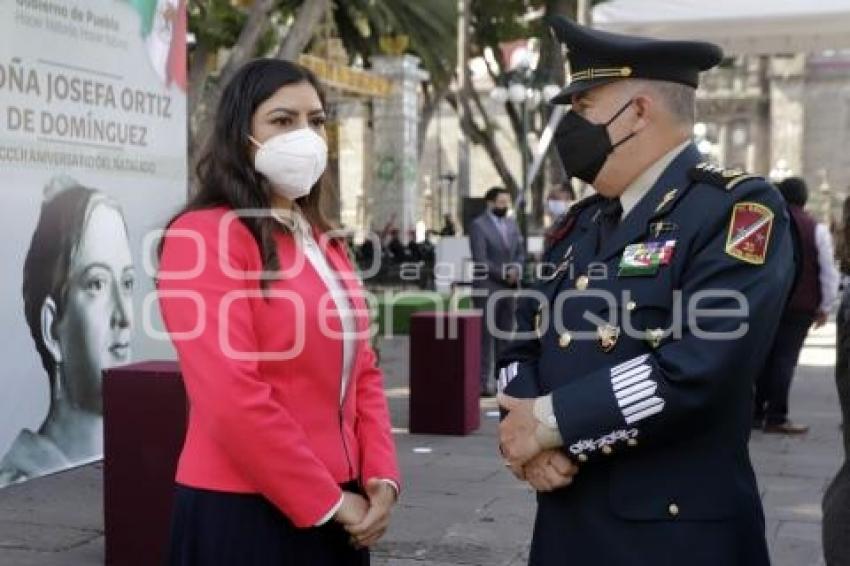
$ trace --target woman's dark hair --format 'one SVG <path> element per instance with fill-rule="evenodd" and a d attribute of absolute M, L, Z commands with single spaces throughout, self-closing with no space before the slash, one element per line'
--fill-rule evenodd
<path fill-rule="evenodd" d="M 99 191 L 75 183 L 51 195 L 49 185 L 24 263 L 22 290 L 25 318 L 44 368 L 50 376 L 55 361 L 44 343 L 41 322 L 41 311 L 47 297 L 51 297 L 56 305 L 55 325 L 61 320 L 67 300 L 68 282 L 72 264 L 92 212 L 99 205 L 109 206 L 121 213 L 120 205 Z M 60 183 L 70 181 L 64 178 Z"/>
<path fill-rule="evenodd" d="M 224 206 L 235 210 L 269 208 L 271 204 L 270 190 L 264 177 L 255 170 L 249 151 L 249 137 L 253 116 L 259 106 L 282 87 L 307 82 L 315 88 L 323 106 L 327 110 L 326 98 L 317 78 L 307 69 L 295 63 L 277 59 L 255 59 L 239 69 L 223 90 L 214 119 L 214 128 L 203 150 L 196 167 L 197 188 L 184 208 L 170 220 L 169 225 L 179 216 L 189 211 Z M 275 271 L 281 268 L 273 237 L 274 232 L 281 229 L 281 225 L 271 217 L 241 217 L 240 221 L 249 229 L 260 249 L 264 271 Z M 325 174 L 306 196 L 295 200 L 307 219 L 314 227 L 323 232 L 333 228 L 322 212 L 322 199 Z M 262 280 L 263 287 L 267 287 L 268 281 Z"/>
<path fill-rule="evenodd" d="M 799 177 L 788 177 L 779 182 L 777 186 L 785 201 L 789 204 L 801 207 L 805 206 L 808 199 L 808 191 L 805 181 Z"/>

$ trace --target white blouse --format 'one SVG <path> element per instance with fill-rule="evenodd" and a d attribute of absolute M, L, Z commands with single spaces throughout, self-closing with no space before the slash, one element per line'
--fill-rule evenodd
<path fill-rule="evenodd" d="M 294 206 L 290 214 L 280 214 L 273 210 L 272 216 L 293 233 L 296 243 L 302 250 L 305 256 L 324 283 L 332 300 L 341 321 L 342 330 L 343 350 L 342 369 L 340 379 L 340 406 L 343 403 L 353 368 L 356 349 L 356 336 L 357 332 L 354 309 L 349 295 L 335 270 L 328 262 L 326 257 L 314 236 L 309 224 L 298 208 Z"/>
<path fill-rule="evenodd" d="M 309 224 L 297 206 L 293 205 L 292 211 L 282 214 L 272 209 L 272 217 L 293 233 L 297 245 L 301 248 L 307 259 L 323 281 L 333 301 L 341 322 L 343 333 L 343 360 L 340 381 L 340 407 L 344 403 L 345 395 L 350 380 L 355 358 L 357 333 L 354 309 L 351 298 L 333 267 L 328 262 L 320 246 L 316 241 Z M 335 506 L 321 519 L 315 525 L 323 525 L 333 518 L 343 503 L 342 496 Z M 392 487 L 397 497 L 400 490 L 395 481 L 383 478 L 378 478 Z"/>

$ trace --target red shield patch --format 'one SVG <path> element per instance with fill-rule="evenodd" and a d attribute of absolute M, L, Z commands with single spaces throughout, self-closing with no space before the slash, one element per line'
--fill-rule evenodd
<path fill-rule="evenodd" d="M 764 263 L 766 256 L 774 218 L 773 212 L 762 204 L 751 202 L 742 202 L 735 205 L 732 214 L 725 250 L 728 255 L 749 263 L 760 265 Z"/>

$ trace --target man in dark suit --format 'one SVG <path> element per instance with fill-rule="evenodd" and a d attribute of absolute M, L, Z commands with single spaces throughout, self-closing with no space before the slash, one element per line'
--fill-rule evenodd
<path fill-rule="evenodd" d="M 789 221 L 779 192 L 762 178 L 706 165 L 691 140 L 699 72 L 719 64 L 723 54 L 714 44 L 637 38 L 590 30 L 558 17 L 552 25 L 569 50 L 571 82 L 554 102 L 573 105 L 556 130 L 555 143 L 567 173 L 592 185 L 597 194 L 574 205 L 553 232 L 545 259 L 552 266 L 535 288 L 544 298 L 524 297 L 518 309 L 518 334 L 500 360 L 501 407 L 508 411 L 500 426 L 500 447 L 508 467 L 538 490 L 538 510 L 529 563 L 538 566 L 606 565 L 613 566 L 769 566 L 764 530 L 764 516 L 747 446 L 752 417 L 752 383 L 766 359 L 794 273 Z"/>
<path fill-rule="evenodd" d="M 510 290 L 518 288 L 522 273 L 522 268 L 525 257 L 522 238 L 515 220 L 507 216 L 511 203 L 510 195 L 503 187 L 492 187 L 485 195 L 486 210 L 470 224 L 470 243 L 474 267 L 473 272 L 474 305 L 484 313 L 481 346 L 481 395 L 491 396 L 495 394 L 493 375 L 494 355 L 498 355 L 503 341 L 499 336 L 513 331 L 515 323 L 514 318 L 515 301 Z"/>

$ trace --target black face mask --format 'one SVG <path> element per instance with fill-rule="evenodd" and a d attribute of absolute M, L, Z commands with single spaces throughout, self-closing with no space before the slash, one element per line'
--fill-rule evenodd
<path fill-rule="evenodd" d="M 492 214 L 497 217 L 501 218 L 506 216 L 508 208 L 496 207 L 491 209 Z"/>
<path fill-rule="evenodd" d="M 630 100 L 605 124 L 594 124 L 574 111 L 569 111 L 560 122 L 554 136 L 556 147 L 567 175 L 577 178 L 589 184 L 593 183 L 610 155 L 616 148 L 636 135 L 632 133 L 622 140 L 613 145 L 606 127 L 613 123 L 634 101 Z"/>

